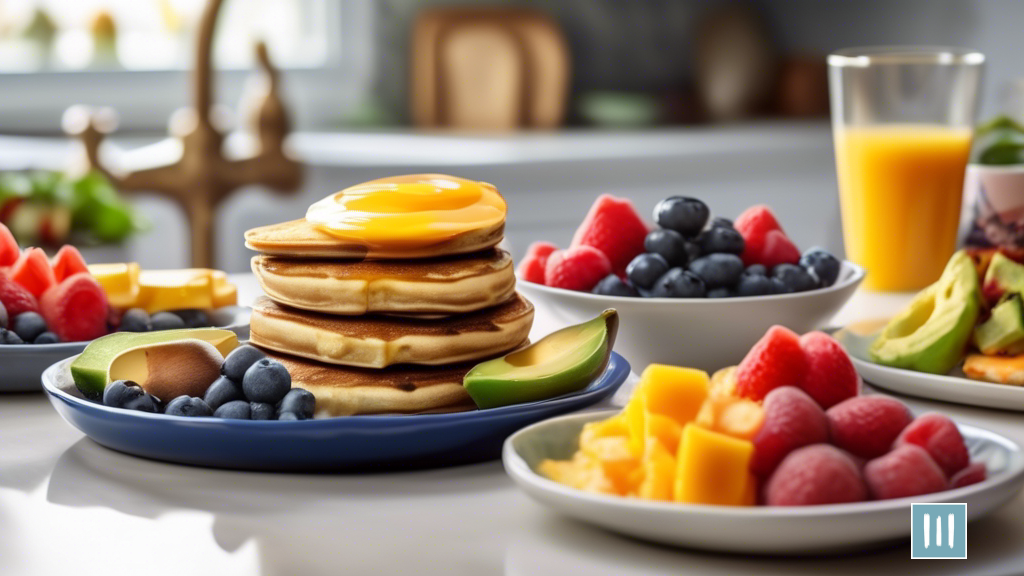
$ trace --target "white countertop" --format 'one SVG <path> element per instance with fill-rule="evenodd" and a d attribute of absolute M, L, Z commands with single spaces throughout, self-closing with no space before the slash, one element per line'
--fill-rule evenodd
<path fill-rule="evenodd" d="M 377 475 L 299 475 L 231 472 L 179 466 L 139 459 L 102 448 L 62 421 L 42 394 L 0 395 L 0 574 L 7 576 L 66 574 L 73 576 L 255 574 L 270 576 L 332 574 L 556 575 L 723 574 L 1019 574 L 1024 572 L 1024 496 L 1019 496 L 995 514 L 968 526 L 968 560 L 949 562 L 912 562 L 907 544 L 842 557 L 799 559 L 748 557 L 675 550 L 626 539 L 550 513 L 517 490 L 497 462 L 446 469 Z M 1023 414 L 907 399 L 912 408 L 941 410 L 960 421 L 989 428 L 1024 444 Z M 908 296 L 861 293 L 838 315 L 837 322 L 892 314 Z M 251 277 L 240 276 L 241 298 L 246 302 L 258 291 Z M 553 328 L 539 309 L 537 334 Z"/>

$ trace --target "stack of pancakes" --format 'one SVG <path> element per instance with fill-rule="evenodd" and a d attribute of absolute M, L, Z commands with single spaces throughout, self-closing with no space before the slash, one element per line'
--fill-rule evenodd
<path fill-rule="evenodd" d="M 246 246 L 260 253 L 252 259 L 252 268 L 266 294 L 253 305 L 251 341 L 288 367 L 295 385 L 315 394 L 319 417 L 358 414 L 451 412 L 474 409 L 473 402 L 463 388 L 463 377 L 476 364 L 524 345 L 533 321 L 533 305 L 515 291 L 514 267 L 509 253 L 497 247 L 503 235 L 504 221 L 465 232 L 429 246 L 391 247 L 386 249 L 342 241 L 303 219 L 248 230 Z"/>

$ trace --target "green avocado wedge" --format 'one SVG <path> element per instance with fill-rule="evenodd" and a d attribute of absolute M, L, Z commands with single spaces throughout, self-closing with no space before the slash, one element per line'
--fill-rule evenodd
<path fill-rule="evenodd" d="M 590 321 L 559 330 L 526 347 L 499 358 L 478 364 L 464 378 L 464 387 L 479 408 L 483 409 L 548 399 L 583 389 L 605 369 L 610 357 L 618 327 L 618 313 L 613 309 L 609 309 Z"/>
<path fill-rule="evenodd" d="M 946 374 L 962 359 L 980 312 L 981 294 L 977 272 L 970 257 L 963 251 L 957 251 L 949 261 L 939 280 L 915 296 L 911 303 L 888 323 L 869 350 L 872 361 L 879 364 L 918 371 L 939 374 Z"/>
<path fill-rule="evenodd" d="M 974 343 L 981 353 L 985 355 L 993 355 L 1002 354 L 1015 356 L 1024 353 L 1024 303 L 1019 293 L 1008 294 L 1003 301 L 993 308 L 990 317 L 976 327 L 974 333 Z"/>
<path fill-rule="evenodd" d="M 141 333 L 127 332 L 118 332 L 93 340 L 69 367 L 76 386 L 86 397 L 94 399 L 101 397 L 109 379 L 109 370 L 112 362 L 125 351 L 137 347 L 189 339 L 197 339 L 206 341 L 216 347 L 223 357 L 238 345 L 237 334 L 228 330 L 213 328 L 193 328 Z"/>

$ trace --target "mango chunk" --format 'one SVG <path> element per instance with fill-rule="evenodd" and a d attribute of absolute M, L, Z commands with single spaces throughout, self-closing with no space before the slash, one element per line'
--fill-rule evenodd
<path fill-rule="evenodd" d="M 669 417 L 681 426 L 695 419 L 708 393 L 709 381 L 707 373 L 696 369 L 657 364 L 651 364 L 642 373 L 637 387 L 626 408 L 627 420 L 630 431 L 631 447 L 635 454 L 643 454 L 645 443 L 645 417 L 647 413 L 658 414 Z"/>
<path fill-rule="evenodd" d="M 602 467 L 595 461 L 578 451 L 571 460 L 566 461 L 546 460 L 542 461 L 538 467 L 538 472 L 556 482 L 587 492 L 611 494 L 616 493 L 611 483 L 604 475 Z"/>
<path fill-rule="evenodd" d="M 183 269 L 181 270 L 145 270 L 140 273 L 140 290 L 137 305 L 151 314 L 162 311 L 188 308 L 207 309 L 213 308 L 213 284 L 210 269 Z"/>
<path fill-rule="evenodd" d="M 237 286 L 229 281 L 225 272 L 218 270 L 213 270 L 211 276 L 213 287 L 212 300 L 214 308 L 237 305 Z"/>
<path fill-rule="evenodd" d="M 638 497 L 643 499 L 667 501 L 672 501 L 674 488 L 676 469 L 676 463 L 672 452 L 659 442 L 653 442 L 648 445 L 643 464 L 644 472 L 644 478 L 638 489 Z"/>
<path fill-rule="evenodd" d="M 88 266 L 89 272 L 97 281 L 106 293 L 110 306 L 117 308 L 129 308 L 134 306 L 138 298 L 140 269 L 137 263 L 126 263 L 94 264 Z"/>
<path fill-rule="evenodd" d="M 674 498 L 677 502 L 704 504 L 741 506 L 750 500 L 750 481 L 749 462 L 753 452 L 753 443 L 703 428 L 692 423 L 684 427 L 676 460 L 676 472 L 674 488 Z"/>
<path fill-rule="evenodd" d="M 645 447 L 649 448 L 651 444 L 656 442 L 661 444 L 672 455 L 676 454 L 683 427 L 670 417 L 659 414 L 649 413 L 645 415 L 644 425 Z"/>

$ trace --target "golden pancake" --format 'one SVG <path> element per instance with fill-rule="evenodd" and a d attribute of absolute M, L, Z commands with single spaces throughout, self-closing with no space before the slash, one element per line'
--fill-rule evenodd
<path fill-rule="evenodd" d="M 451 315 L 477 311 L 506 302 L 512 297 L 515 287 L 514 267 L 510 255 L 503 250 L 495 249 L 480 253 L 441 259 L 397 261 L 393 260 L 345 261 L 293 259 L 262 255 L 253 257 L 251 266 L 265 293 L 276 302 L 296 308 L 329 314 L 360 315 L 371 313 Z"/>
<path fill-rule="evenodd" d="M 246 247 L 264 254 L 296 258 L 384 259 L 409 259 L 432 258 L 483 251 L 496 246 L 503 238 L 504 222 L 498 224 L 464 233 L 428 246 L 380 249 L 341 240 L 322 231 L 304 219 L 300 219 L 251 229 L 245 233 Z"/>
<path fill-rule="evenodd" d="M 291 375 L 293 386 L 310 391 L 316 398 L 315 418 L 364 414 L 398 414 L 458 412 L 477 409 L 463 386 L 463 377 L 476 364 L 470 363 L 439 367 L 401 366 L 378 370 L 332 365 L 266 350 L 269 357 L 283 363 Z"/>
<path fill-rule="evenodd" d="M 382 368 L 398 364 L 414 364 L 439 366 L 489 358 L 518 347 L 527 338 L 532 325 L 534 310 L 531 303 L 516 293 L 511 300 L 497 306 L 476 312 L 439 319 L 398 318 L 378 316 L 347 317 L 310 312 L 279 305 L 263 295 L 254 303 L 250 324 L 250 341 L 262 347 L 327 363 L 367 368 Z"/>

